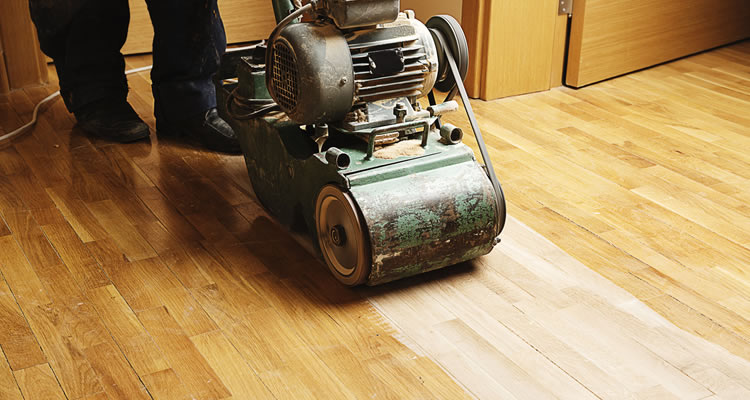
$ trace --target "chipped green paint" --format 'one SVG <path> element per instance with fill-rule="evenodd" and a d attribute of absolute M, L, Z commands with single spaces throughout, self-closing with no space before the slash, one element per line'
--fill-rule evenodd
<path fill-rule="evenodd" d="M 353 186 L 351 191 L 366 221 L 370 234 L 372 258 L 372 269 L 368 284 L 374 285 L 452 265 L 487 253 L 493 248 L 498 212 L 491 183 L 479 166 L 472 160 L 465 160 L 441 167 L 365 185 Z"/>
<path fill-rule="evenodd" d="M 428 210 L 419 209 L 412 213 L 397 216 L 395 223 L 397 229 L 395 238 L 401 248 L 408 248 L 440 235 L 441 231 L 439 228 L 440 216 L 436 215 Z M 425 226 L 431 228 L 426 230 L 420 228 Z"/>

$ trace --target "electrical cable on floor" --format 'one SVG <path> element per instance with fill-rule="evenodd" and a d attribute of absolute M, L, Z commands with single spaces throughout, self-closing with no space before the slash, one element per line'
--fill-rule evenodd
<path fill-rule="evenodd" d="M 32 113 L 32 118 L 29 122 L 14 130 L 4 135 L 0 136 L 0 143 L 8 141 L 24 132 L 28 129 L 32 127 L 37 123 L 39 110 L 41 106 L 51 101 L 60 95 L 60 91 L 56 91 L 39 102 L 35 107 Z M 152 69 L 152 65 L 136 68 L 125 71 L 125 75 L 128 75 L 149 70 Z M 226 52 L 234 52 L 252 49 L 258 45 L 254 44 L 248 46 L 231 48 L 226 50 Z"/>
<path fill-rule="evenodd" d="M 14 130 L 0 137 L 0 143 L 11 140 L 14 137 L 19 135 L 35 125 L 37 123 L 39 108 L 46 103 L 51 101 L 60 95 L 60 91 L 56 91 L 45 98 L 38 103 L 35 107 L 32 114 L 32 118 L 29 122 Z M 152 69 L 151 65 L 148 66 L 132 69 L 125 72 L 126 75 L 146 71 Z"/>
<path fill-rule="evenodd" d="M 9 140 L 25 131 L 27 129 L 35 125 L 37 121 L 38 112 L 41 106 L 59 96 L 61 92 L 56 91 L 39 102 L 35 107 L 33 111 L 31 121 L 25 124 L 17 129 L 6 134 L 0 137 L 0 143 Z"/>

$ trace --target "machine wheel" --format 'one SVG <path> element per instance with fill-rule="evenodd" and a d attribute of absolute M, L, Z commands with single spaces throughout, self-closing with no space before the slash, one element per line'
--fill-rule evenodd
<path fill-rule="evenodd" d="M 332 185 L 326 185 L 320 192 L 317 198 L 315 220 L 319 245 L 324 258 L 329 268 L 335 277 L 344 284 L 350 286 L 360 285 L 368 279 L 371 269 L 371 262 L 369 242 L 363 219 L 350 195 L 341 191 L 339 187 Z"/>
<path fill-rule="evenodd" d="M 465 79 L 468 72 L 469 64 L 469 53 L 467 41 L 464 33 L 460 25 L 456 19 L 449 15 L 437 15 L 432 17 L 427 21 L 426 26 L 432 32 L 433 37 L 438 34 L 442 36 L 454 57 L 458 66 L 461 78 Z M 439 65 L 438 78 L 434 88 L 442 92 L 449 92 L 455 85 L 455 81 L 449 72 L 448 67 L 448 63 L 445 59 L 445 52 L 440 45 L 440 41 L 434 38 L 438 51 Z"/>

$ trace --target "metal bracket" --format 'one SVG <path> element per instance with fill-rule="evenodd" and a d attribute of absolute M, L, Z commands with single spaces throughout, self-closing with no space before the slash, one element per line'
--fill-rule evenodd
<path fill-rule="evenodd" d="M 558 15 L 566 15 L 564 14 L 572 15 L 573 7 L 573 0 L 559 0 Z"/>

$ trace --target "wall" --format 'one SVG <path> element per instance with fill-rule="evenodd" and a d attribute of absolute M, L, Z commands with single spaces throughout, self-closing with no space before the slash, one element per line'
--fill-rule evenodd
<path fill-rule="evenodd" d="M 245 42 L 266 39 L 275 26 L 275 19 L 273 13 L 271 0 L 218 0 L 219 7 L 229 43 Z M 122 50 L 123 54 L 130 54 L 151 52 L 152 46 L 153 31 L 145 0 L 130 0 L 131 12 L 131 19 L 128 38 Z"/>
<path fill-rule="evenodd" d="M 401 0 L 401 9 L 404 10 L 409 9 L 414 10 L 417 18 L 423 21 L 425 21 L 434 15 L 443 14 L 453 15 L 460 23 L 462 15 L 462 0 Z"/>

